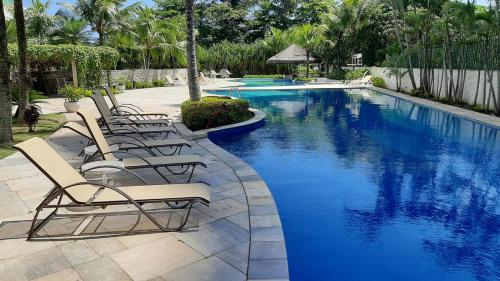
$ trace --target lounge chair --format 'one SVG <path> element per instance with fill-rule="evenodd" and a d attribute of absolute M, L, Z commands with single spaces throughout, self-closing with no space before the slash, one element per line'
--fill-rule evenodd
<path fill-rule="evenodd" d="M 365 74 L 362 78 L 358 79 L 356 79 L 349 81 L 349 84 L 362 84 L 364 85 L 373 83 L 371 81 L 372 76 L 371 75 L 367 75 L 367 73 L 365 73 Z"/>
<path fill-rule="evenodd" d="M 167 74 L 166 76 L 165 74 L 165 80 L 166 78 L 167 83 L 173 85 L 178 86 L 182 85 L 180 83 L 180 81 L 174 80 L 171 76 Z"/>
<path fill-rule="evenodd" d="M 119 150 L 127 151 L 132 150 L 144 150 L 145 148 L 149 149 L 154 156 L 160 156 L 158 155 L 168 156 L 182 153 L 181 152 L 183 147 L 191 147 L 191 144 L 187 140 L 183 139 L 159 140 L 142 140 L 130 135 L 118 135 L 116 136 L 111 134 L 104 137 L 107 139 L 109 145 L 117 145 Z M 63 125 L 63 127 L 71 130 L 86 138 L 89 142 L 88 145 L 94 144 L 92 136 L 87 128 L 75 122 L 68 122 Z M 165 153 L 159 148 L 170 148 L 172 153 Z"/>
<path fill-rule="evenodd" d="M 106 93 L 112 104 L 112 106 L 109 110 L 117 115 L 127 115 L 139 118 L 145 120 L 150 119 L 148 120 L 162 118 L 168 119 L 168 114 L 164 113 L 154 112 L 149 112 L 145 111 L 137 105 L 131 104 L 120 104 L 110 88 L 111 87 L 103 87 Z"/>
<path fill-rule="evenodd" d="M 150 153 L 151 157 L 142 157 L 136 154 L 124 151 L 112 151 L 105 137 L 101 131 L 96 121 L 90 112 L 83 109 L 80 109 L 77 113 L 83 120 L 92 138 L 94 143 L 97 147 L 98 153 L 89 159 L 87 160 L 91 161 L 99 157 L 109 161 L 122 161 L 126 169 L 134 169 L 153 168 L 165 181 L 170 182 L 159 170 L 159 168 L 165 168 L 171 173 L 175 175 L 183 174 L 191 170 L 189 177 L 187 181 L 190 181 L 197 165 L 198 166 L 208 167 L 200 155 L 187 155 L 165 156 L 156 156 L 148 147 L 143 147 L 143 150 Z M 123 158 L 119 159 L 113 154 L 131 155 L 136 158 Z M 181 171 L 176 171 L 172 170 L 172 167 L 180 167 Z"/>
<path fill-rule="evenodd" d="M 157 138 L 167 139 L 170 133 L 176 134 L 176 130 L 170 126 L 147 126 L 138 124 L 133 120 L 125 118 L 121 118 L 114 117 L 109 114 L 109 109 L 106 103 L 101 102 L 97 102 L 93 99 L 98 109 L 101 116 L 100 123 L 105 129 L 104 135 L 112 135 L 116 136 L 121 135 L 136 135 L 140 136 L 143 140 L 154 139 L 159 139 Z M 97 100 L 99 100 L 98 95 L 93 94 L 95 95 Z"/>
<path fill-rule="evenodd" d="M 230 75 L 233 74 L 226 69 L 221 69 L 219 73 L 219 74 L 221 77 L 221 78 L 225 79 L 230 78 Z"/>
<path fill-rule="evenodd" d="M 176 81 L 177 80 L 180 84 L 181 85 L 187 85 L 187 83 L 185 79 L 179 74 L 175 74 Z"/>
<path fill-rule="evenodd" d="M 213 81 L 209 79 L 205 76 L 203 72 L 200 72 L 198 79 L 201 83 L 212 83 Z"/>
<path fill-rule="evenodd" d="M 193 203 L 200 202 L 208 206 L 210 202 L 210 194 L 209 187 L 203 183 L 183 184 L 157 185 L 129 186 L 115 187 L 100 183 L 93 183 L 89 182 L 75 170 L 51 147 L 42 139 L 36 137 L 15 145 L 14 148 L 18 150 L 27 158 L 46 176 L 52 181 L 55 186 L 38 206 L 29 231 L 27 240 L 31 240 L 38 230 L 46 224 L 57 212 L 58 208 L 96 206 L 105 208 L 109 205 L 133 205 L 162 231 L 180 231 L 187 222 Z M 189 206 L 185 218 L 178 227 L 172 228 L 163 225 L 141 205 L 148 203 L 174 203 L 187 200 Z M 48 208 L 55 209 L 48 216 L 39 222 L 36 221 L 41 210 Z M 65 195 L 72 202 L 64 204 L 62 200 Z M 51 203 L 57 199 L 57 203 Z"/>
<path fill-rule="evenodd" d="M 216 79 L 219 74 L 212 69 L 211 71 L 210 69 L 210 78 L 212 79 Z"/>
<path fill-rule="evenodd" d="M 153 119 L 143 120 L 145 119 L 135 119 L 131 117 L 141 116 L 142 115 L 129 114 L 125 115 L 113 114 L 113 113 L 106 102 L 100 91 L 94 90 L 93 94 L 91 97 L 103 118 L 104 119 L 108 118 L 107 123 L 108 121 L 119 125 L 124 125 L 148 127 L 149 126 L 170 126 L 170 120 L 165 117 L 166 115 L 164 114 L 160 116 L 165 118 Z"/>

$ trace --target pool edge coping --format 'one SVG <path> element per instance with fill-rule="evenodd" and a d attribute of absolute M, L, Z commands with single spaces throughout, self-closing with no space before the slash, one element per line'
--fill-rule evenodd
<path fill-rule="evenodd" d="M 394 97 L 409 101 L 425 107 L 428 107 L 445 112 L 449 114 L 454 115 L 467 120 L 480 123 L 500 129 L 500 118 L 495 116 L 490 115 L 451 105 L 432 100 L 412 96 L 402 93 L 398 92 L 388 89 L 381 88 L 373 86 L 365 86 L 365 88 L 371 90 Z"/>
<path fill-rule="evenodd" d="M 247 280 L 256 280 L 265 281 L 278 280 L 282 281 L 289 280 L 288 260 L 287 255 L 284 235 L 278 208 L 277 207 L 272 194 L 267 184 L 261 177 L 249 164 L 220 147 L 211 141 L 209 137 L 211 132 L 231 131 L 237 129 L 245 129 L 252 130 L 255 128 L 253 125 L 263 122 L 265 118 L 265 113 L 256 109 L 249 109 L 256 114 L 252 119 L 231 125 L 218 127 L 194 132 L 190 130 L 180 121 L 174 122 L 174 126 L 182 137 L 193 140 L 232 169 L 243 187 L 247 201 L 248 209 L 249 232 L 250 234 L 247 272 L 246 276 Z M 277 257 L 268 257 L 254 256 L 253 245 L 264 245 L 268 248 L 280 249 L 281 256 Z"/>

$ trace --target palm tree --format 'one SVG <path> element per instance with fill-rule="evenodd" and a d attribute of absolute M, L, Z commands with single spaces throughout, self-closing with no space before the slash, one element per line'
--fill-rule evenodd
<path fill-rule="evenodd" d="M 38 37 L 38 44 L 43 44 L 45 35 L 49 33 L 50 29 L 54 24 L 54 17 L 47 14 L 49 8 L 50 2 L 48 1 L 44 3 L 40 0 L 31 0 L 31 7 L 26 9 L 26 18 L 28 34 L 33 37 Z"/>
<path fill-rule="evenodd" d="M 51 42 L 58 44 L 74 44 L 87 43 L 90 37 L 90 33 L 87 29 L 88 23 L 84 20 L 78 19 L 71 17 L 61 17 L 56 26 L 56 30 L 51 34 Z"/>
<path fill-rule="evenodd" d="M 17 38 L 18 52 L 19 61 L 18 62 L 18 71 L 17 78 L 19 91 L 18 112 L 18 116 L 17 118 L 19 122 L 24 122 L 24 113 L 27 107 L 28 103 L 27 73 L 27 45 L 25 23 L 24 15 L 23 6 L 22 0 L 14 0 L 14 14 L 16 25 Z"/>
<path fill-rule="evenodd" d="M 306 72 L 306 76 L 309 77 L 309 68 L 310 50 L 320 41 L 323 36 L 324 28 L 323 26 L 314 26 L 310 24 L 303 24 L 305 25 L 298 26 L 293 30 L 292 34 L 294 42 L 299 45 L 306 49 L 306 57 L 307 61 L 306 64 L 307 68 Z"/>
<path fill-rule="evenodd" d="M 181 42 L 177 41 L 181 34 L 179 28 L 174 22 L 157 19 L 153 10 L 153 9 L 146 7 L 139 7 L 137 11 L 137 19 L 134 23 L 134 30 L 132 31 L 132 35 L 136 40 L 137 48 L 141 51 L 143 59 L 143 65 L 145 69 L 149 69 L 153 57 L 159 58 L 159 60 L 172 57 L 182 64 L 185 64 L 186 54 Z"/>
<path fill-rule="evenodd" d="M 0 0 L 0 144 L 8 144 L 12 142 L 12 118 L 11 114 L 12 110 L 12 102 L 9 89 L 9 66 L 7 44 L 7 28 L 6 24 L 4 11 L 3 6 L 3 0 Z"/>
<path fill-rule="evenodd" d="M 199 101 L 201 97 L 200 88 L 199 89 L 196 50 L 195 29 L 194 14 L 193 16 L 194 5 L 194 0 L 185 0 L 187 39 L 186 45 L 188 62 L 187 68 L 188 76 L 188 82 L 190 99 L 193 101 Z"/>
<path fill-rule="evenodd" d="M 66 5 L 78 15 L 90 23 L 91 29 L 98 34 L 98 45 L 105 45 L 108 34 L 113 25 L 119 23 L 116 19 L 120 17 L 120 14 L 129 13 L 138 6 L 138 2 L 125 7 L 123 7 L 127 0 L 77 0 L 75 5 Z"/>

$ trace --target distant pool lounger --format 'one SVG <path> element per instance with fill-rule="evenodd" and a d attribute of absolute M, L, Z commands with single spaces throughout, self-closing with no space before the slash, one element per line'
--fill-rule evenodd
<path fill-rule="evenodd" d="M 131 114 L 131 113 L 124 115 L 117 112 L 113 113 L 106 102 L 100 91 L 94 90 L 93 94 L 91 97 L 99 111 L 103 117 L 108 117 L 109 121 L 119 124 L 126 125 L 141 126 L 145 127 L 150 126 L 170 126 L 170 120 L 165 118 L 152 119 L 148 119 L 140 118 L 145 116 L 148 114 Z M 167 114 L 157 114 L 157 116 L 162 117 L 167 117 Z"/>
<path fill-rule="evenodd" d="M 112 114 L 130 116 L 136 117 L 145 120 L 149 120 L 153 119 L 164 118 L 168 120 L 168 113 L 152 112 L 146 111 L 138 106 L 133 104 L 120 104 L 117 99 L 110 87 L 103 87 L 108 97 L 112 104 L 112 108 L 110 110 Z"/>
<path fill-rule="evenodd" d="M 209 187 L 204 183 L 158 185 L 128 186 L 114 187 L 106 184 L 89 182 L 75 170 L 51 147 L 42 139 L 36 137 L 13 146 L 27 158 L 46 176 L 51 180 L 54 185 L 53 189 L 47 194 L 45 198 L 38 206 L 28 233 L 28 240 L 32 239 L 39 229 L 43 227 L 57 212 L 58 208 L 71 207 L 81 207 L 96 206 L 104 208 L 110 205 L 133 205 L 162 231 L 179 231 L 186 225 L 194 202 L 199 202 L 208 206 L 210 202 L 210 194 Z M 163 225 L 141 205 L 148 203 L 175 203 L 182 202 L 187 202 L 187 214 L 178 227 L 170 227 Z M 44 209 L 55 209 L 48 216 L 37 223 L 38 214 Z M 64 195 L 72 202 L 66 203 L 61 203 Z M 52 203 L 55 199 L 58 203 Z"/>
<path fill-rule="evenodd" d="M 150 152 L 150 149 L 145 148 L 144 150 L 153 156 L 147 157 L 143 157 L 136 154 L 124 151 L 112 151 L 109 146 L 96 121 L 88 111 L 81 109 L 78 113 L 82 118 L 87 127 L 98 150 L 98 153 L 93 157 L 88 160 L 90 161 L 94 160 L 98 157 L 102 157 L 104 160 L 117 161 L 117 160 L 122 161 L 126 169 L 136 169 L 151 168 L 155 170 L 165 181 L 170 182 L 168 178 L 159 171 L 159 168 L 164 168 L 174 175 L 184 174 L 190 170 L 191 170 L 187 183 L 191 180 L 196 166 L 207 167 L 203 157 L 196 155 L 157 156 Z M 119 159 L 114 156 L 114 154 L 131 155 L 135 158 L 125 158 Z M 181 171 L 176 171 L 172 169 L 174 167 L 180 167 Z"/>

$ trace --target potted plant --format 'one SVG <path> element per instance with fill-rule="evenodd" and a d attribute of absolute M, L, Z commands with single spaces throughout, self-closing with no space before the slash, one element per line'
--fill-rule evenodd
<path fill-rule="evenodd" d="M 117 80 L 118 86 L 117 84 L 117 89 L 119 93 L 123 93 L 126 89 L 126 86 L 127 78 L 122 76 L 121 78 L 120 76 Z"/>
<path fill-rule="evenodd" d="M 64 106 L 67 112 L 72 113 L 74 113 L 78 111 L 80 106 L 79 101 L 80 99 L 83 95 L 82 91 L 83 89 L 72 87 L 74 86 L 67 85 L 66 86 L 60 89 L 59 88 L 59 93 L 65 96 L 65 99 Z"/>

